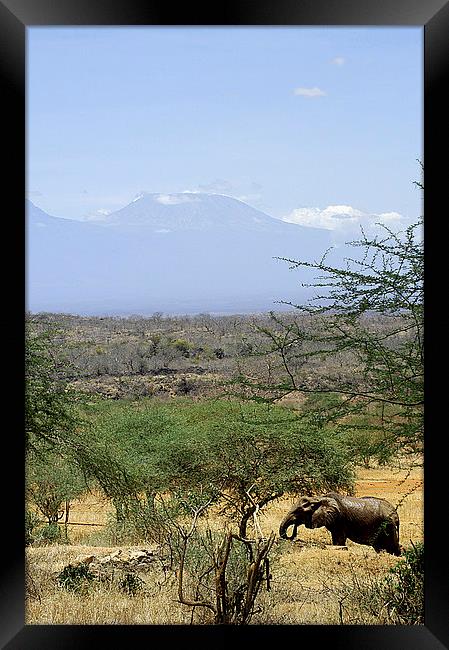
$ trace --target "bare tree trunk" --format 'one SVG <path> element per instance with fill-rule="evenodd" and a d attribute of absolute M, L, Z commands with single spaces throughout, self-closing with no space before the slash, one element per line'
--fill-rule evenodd
<path fill-rule="evenodd" d="M 65 518 L 64 522 L 65 536 L 66 542 L 68 539 L 68 529 L 69 519 L 70 505 L 70 501 L 66 498 L 65 505 Z"/>

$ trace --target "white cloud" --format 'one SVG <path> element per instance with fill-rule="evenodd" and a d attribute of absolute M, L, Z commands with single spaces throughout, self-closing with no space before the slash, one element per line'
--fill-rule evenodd
<path fill-rule="evenodd" d="M 331 205 L 323 209 L 314 207 L 310 208 L 300 208 L 294 210 L 289 214 L 282 218 L 285 221 L 311 227 L 316 227 L 334 230 L 347 226 L 349 222 L 358 222 L 362 216 L 364 216 L 362 212 L 348 205 Z"/>
<path fill-rule="evenodd" d="M 361 211 L 348 205 L 331 205 L 323 210 L 323 214 L 332 218 L 339 219 L 355 219 L 364 216 L 364 213 Z"/>
<path fill-rule="evenodd" d="M 375 225 L 382 222 L 387 226 L 393 225 L 400 228 L 406 227 L 409 223 L 407 219 L 397 212 L 371 213 L 367 213 L 348 205 L 330 205 L 323 209 L 315 207 L 306 207 L 295 209 L 282 218 L 283 221 L 298 224 L 302 226 L 321 228 L 343 234 L 360 233 L 360 226 L 370 229 L 378 227 Z"/>
<path fill-rule="evenodd" d="M 324 91 L 317 87 L 309 88 L 300 87 L 294 89 L 294 94 L 299 96 L 310 97 L 314 97 L 325 96 L 326 94 Z"/>
<path fill-rule="evenodd" d="M 164 205 L 173 205 L 192 202 L 197 201 L 197 199 L 193 197 L 186 193 L 180 194 L 160 194 L 155 196 L 155 200 L 160 203 Z"/>
<path fill-rule="evenodd" d="M 341 66 L 345 64 L 345 58 L 341 56 L 337 56 L 331 60 L 331 64 L 339 66 Z"/>

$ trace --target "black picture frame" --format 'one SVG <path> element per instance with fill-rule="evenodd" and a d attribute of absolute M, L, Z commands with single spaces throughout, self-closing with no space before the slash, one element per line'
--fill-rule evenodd
<path fill-rule="evenodd" d="M 17 254 L 7 257 L 3 273 L 4 306 L 15 305 L 4 322 L 4 343 L 12 357 L 7 366 L 8 387 L 19 396 L 15 407 L 6 399 L 4 413 L 12 415 L 3 429 L 3 488 L 2 492 L 3 548 L 0 564 L 0 646 L 11 650 L 63 648 L 105 647 L 108 643 L 152 645 L 161 642 L 213 643 L 224 647 L 234 643 L 295 643 L 299 645 L 364 650 L 379 648 L 416 650 L 449 648 L 449 587 L 445 533 L 447 522 L 447 463 L 444 418 L 445 393 L 444 379 L 435 371 L 448 368 L 444 358 L 447 318 L 444 311 L 444 264 L 447 247 L 443 229 L 447 222 L 443 200 L 447 184 L 445 162 L 447 156 L 449 103 L 448 99 L 449 3 L 442 0 L 292 0 L 228 1 L 224 3 L 172 5 L 168 3 L 133 0 L 0 0 L 0 62 L 3 118 L 4 190 L 8 205 L 2 218 L 13 230 L 4 240 L 5 253 L 14 245 Z M 425 477 L 425 626 L 249 626 L 245 628 L 193 626 L 73 626 L 24 624 L 24 537 L 23 514 L 24 492 L 23 459 L 23 378 L 24 326 L 23 319 L 25 278 L 24 215 L 26 137 L 25 132 L 25 28 L 39 25 L 234 25 L 422 26 L 424 33 L 424 172 L 426 338 Z M 12 473 L 4 472 L 11 465 Z"/>

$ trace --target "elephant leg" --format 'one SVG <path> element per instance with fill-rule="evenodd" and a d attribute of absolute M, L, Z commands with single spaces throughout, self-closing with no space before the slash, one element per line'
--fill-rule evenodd
<path fill-rule="evenodd" d="M 332 540 L 332 544 L 336 546 L 345 546 L 346 544 L 346 536 L 344 532 L 340 530 L 333 530 L 329 532 L 331 532 Z"/>
<path fill-rule="evenodd" d="M 396 536 L 394 536 L 386 541 L 383 546 L 383 549 L 389 553 L 398 556 L 402 555 L 401 554 L 401 548 L 398 540 Z"/>
<path fill-rule="evenodd" d="M 392 551 L 394 555 L 400 556 L 402 552 L 400 543 L 399 538 L 399 523 L 398 523 L 394 525 L 393 530 L 393 536 Z"/>
<path fill-rule="evenodd" d="M 389 523 L 384 526 L 380 535 L 378 535 L 373 546 L 377 553 L 383 550 L 391 554 L 399 556 L 401 552 L 399 541 L 399 535 L 398 526 L 392 523 Z"/>

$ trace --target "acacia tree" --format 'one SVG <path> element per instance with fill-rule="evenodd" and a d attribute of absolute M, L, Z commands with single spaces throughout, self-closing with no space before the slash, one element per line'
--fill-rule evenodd
<path fill-rule="evenodd" d="M 81 399 L 72 392 L 67 392 L 67 381 L 61 378 L 64 361 L 59 358 L 53 340 L 55 332 L 48 329 L 40 333 L 33 332 L 32 323 L 27 323 L 25 354 L 25 440 L 27 493 L 39 491 L 39 476 L 44 477 L 45 472 L 41 471 L 48 463 L 59 463 L 62 474 L 77 476 L 77 491 L 83 478 L 86 486 L 94 478 L 109 497 L 129 489 L 130 478 L 127 471 L 111 453 L 100 445 L 92 436 L 92 426 L 85 417 L 81 416 L 77 399 Z M 58 489 L 66 483 L 66 479 L 57 481 Z"/>
<path fill-rule="evenodd" d="M 65 515 L 64 521 L 66 536 L 69 519 L 70 502 L 84 492 L 87 486 L 85 479 L 79 468 L 76 464 L 68 462 L 66 458 L 58 453 L 48 453 L 43 457 L 33 457 L 27 468 L 26 477 L 26 496 L 47 519 L 49 526 L 58 522 Z"/>
<path fill-rule="evenodd" d="M 353 488 L 353 476 L 350 460 L 335 435 L 333 429 L 328 428 L 324 431 L 315 423 L 299 419 L 295 414 L 279 407 L 264 408 L 260 406 L 254 413 L 244 409 L 233 414 L 229 412 L 226 423 L 220 430 L 213 431 L 207 448 L 209 461 L 206 472 L 213 484 L 219 486 L 223 512 L 229 513 L 238 524 L 239 535 L 246 539 L 249 523 L 257 529 L 257 514 L 268 504 L 286 493 L 309 493 L 315 491 L 338 489 L 351 492 Z"/>
<path fill-rule="evenodd" d="M 397 452 L 416 453 L 423 449 L 423 265 L 422 218 L 402 232 L 394 232 L 383 224 L 379 224 L 382 233 L 369 237 L 362 231 L 361 239 L 348 243 L 359 254 L 346 258 L 343 267 L 335 267 L 327 263 L 327 254 L 318 263 L 281 258 L 289 263 L 291 269 L 312 268 L 320 273 L 313 284 L 303 285 L 316 288 L 319 292 L 305 305 L 283 302 L 296 310 L 297 318 L 284 318 L 271 313 L 271 326 L 258 329 L 266 335 L 267 344 L 260 353 L 268 358 L 266 377 L 255 380 L 241 374 L 237 382 L 253 396 L 274 401 L 295 391 L 308 395 L 327 395 L 330 399 L 314 401 L 316 416 L 324 421 L 338 422 L 341 430 L 361 431 L 360 416 L 369 416 L 370 433 L 377 432 L 377 453 L 384 460 Z M 310 372 L 318 361 L 319 372 Z"/>
<path fill-rule="evenodd" d="M 60 446 L 73 434 L 78 421 L 66 392 L 66 382 L 58 378 L 58 362 L 53 352 L 50 330 L 37 334 L 33 332 L 31 326 L 27 323 L 25 354 L 25 422 L 26 448 L 27 452 L 42 453 L 44 448 L 48 449 Z"/>

